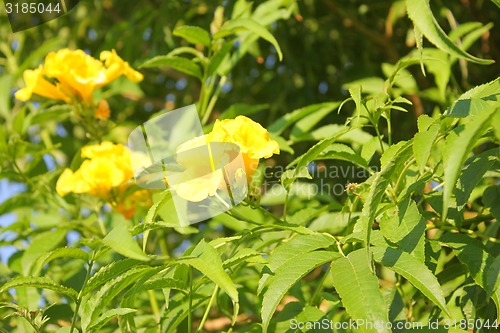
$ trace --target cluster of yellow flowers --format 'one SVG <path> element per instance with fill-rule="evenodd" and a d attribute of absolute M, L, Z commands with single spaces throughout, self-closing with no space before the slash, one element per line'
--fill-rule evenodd
<path fill-rule="evenodd" d="M 249 181 L 257 168 L 260 159 L 269 157 L 280 152 L 278 143 L 270 138 L 268 131 L 259 124 L 244 116 L 239 116 L 234 119 L 216 120 L 213 129 L 209 134 L 190 140 L 178 147 L 177 152 L 182 158 L 177 161 L 186 168 L 184 175 L 184 180 L 171 186 L 176 190 L 177 194 L 186 200 L 194 202 L 198 202 L 215 195 L 218 189 L 227 189 L 222 170 L 215 168 L 213 160 L 209 166 L 199 165 L 197 160 L 199 157 L 195 155 L 187 159 L 184 153 L 191 149 L 215 142 L 236 144 L 243 158 L 244 170 L 240 168 L 225 168 L 229 175 L 229 181 L 237 187 L 241 182 Z M 227 156 L 222 156 L 224 151 L 215 153 L 212 149 L 210 158 L 216 160 L 218 165 L 223 165 L 231 159 Z M 207 167 L 212 168 L 211 172 L 206 172 Z M 201 175 L 196 178 L 196 174 Z"/>
<path fill-rule="evenodd" d="M 33 94 L 48 98 L 63 101 L 69 104 L 77 102 L 82 102 L 87 105 L 92 104 L 93 93 L 95 89 L 103 87 L 124 74 L 130 80 L 137 83 L 143 79 L 143 75 L 131 68 L 129 64 L 119 57 L 114 50 L 101 52 L 100 57 L 100 61 L 92 57 L 81 50 L 62 49 L 56 52 L 51 52 L 46 56 L 44 64 L 33 70 L 26 70 L 23 75 L 26 87 L 16 92 L 15 96 L 18 100 L 25 101 L 30 100 Z"/>
<path fill-rule="evenodd" d="M 94 91 L 108 84 L 123 75 L 133 82 L 140 82 L 144 77 L 117 55 L 115 50 L 101 52 L 99 61 L 81 50 L 62 49 L 48 54 L 43 65 L 33 70 L 25 70 L 24 75 L 26 86 L 15 93 L 17 100 L 26 101 L 31 99 L 33 94 L 93 109 L 95 119 L 104 120 L 110 117 L 109 104 L 104 99 L 95 105 L 93 99 Z M 209 143 L 229 143 L 237 145 L 243 158 L 243 165 L 229 171 L 230 181 L 236 184 L 245 184 L 251 177 L 257 168 L 260 159 L 270 157 L 274 154 L 279 154 L 279 144 L 271 139 L 267 130 L 259 124 L 244 116 L 215 122 L 213 129 L 209 134 L 195 138 L 178 147 L 179 162 L 186 169 L 172 186 L 184 199 L 194 202 L 198 202 L 216 194 L 218 189 L 224 190 L 227 185 L 221 170 L 215 170 L 213 164 L 201 166 L 197 162 L 198 156 L 189 155 L 188 151 L 194 148 L 205 146 Z M 136 207 L 151 205 L 151 196 L 147 190 L 136 191 L 129 195 L 133 172 L 130 161 L 130 152 L 126 146 L 103 141 L 101 144 L 82 147 L 81 156 L 85 160 L 75 172 L 66 168 L 57 181 L 56 192 L 62 196 L 71 193 L 83 194 L 87 193 L 100 198 L 129 218 L 134 214 Z M 221 165 L 231 160 L 230 156 L 226 153 L 216 157 Z"/>
<path fill-rule="evenodd" d="M 134 214 L 136 205 L 140 203 L 145 206 L 150 205 L 150 196 L 148 191 L 143 190 L 135 192 L 132 195 L 124 197 L 126 191 L 131 185 L 130 179 L 134 176 L 130 162 L 130 152 L 128 148 L 120 144 L 114 144 L 110 142 L 102 142 L 101 144 L 82 147 L 81 157 L 85 159 L 79 168 L 74 172 L 69 169 L 65 169 L 58 180 L 56 186 L 57 193 L 63 196 L 69 193 L 76 193 L 78 194 L 87 193 L 101 198 L 129 218 Z"/>

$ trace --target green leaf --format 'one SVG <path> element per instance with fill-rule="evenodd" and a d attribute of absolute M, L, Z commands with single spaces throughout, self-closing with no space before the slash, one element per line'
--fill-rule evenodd
<path fill-rule="evenodd" d="M 66 120 L 70 115 L 73 107 L 69 105 L 56 105 L 51 107 L 33 115 L 31 119 L 31 125 L 37 125 L 44 124 L 47 122 L 60 122 Z"/>
<path fill-rule="evenodd" d="M 206 76 L 208 77 L 218 72 L 218 71 L 225 59 L 229 57 L 230 51 L 231 51 L 233 47 L 233 41 L 229 41 L 224 43 L 218 51 L 212 56 L 208 64 L 207 69 Z"/>
<path fill-rule="evenodd" d="M 498 5 L 496 6 L 500 8 L 500 0 L 490 0 L 496 5 Z"/>
<path fill-rule="evenodd" d="M 263 297 L 261 314 L 262 316 L 262 320 L 263 332 L 267 332 L 269 323 L 276 308 L 289 289 L 298 281 L 312 270 L 324 264 L 335 260 L 339 258 L 340 254 L 336 252 L 324 251 L 313 251 L 315 252 L 302 253 L 278 268 L 274 271 L 274 275 L 269 280 L 269 284 L 265 292 Z"/>
<path fill-rule="evenodd" d="M 356 127 L 345 127 L 339 131 L 333 136 L 329 138 L 320 141 L 309 149 L 306 153 L 297 158 L 298 161 L 295 170 L 300 171 L 304 167 L 306 167 L 313 161 L 322 153 L 333 143 L 341 137 Z"/>
<path fill-rule="evenodd" d="M 500 155 L 500 149 L 497 147 L 476 155 L 471 158 L 469 163 L 460 174 L 455 192 L 457 207 L 461 209 L 467 203 L 472 192 L 474 190 L 485 174 L 493 165 Z"/>
<path fill-rule="evenodd" d="M 380 229 L 385 238 L 398 245 L 400 249 L 407 253 L 409 253 L 420 262 L 424 262 L 424 247 L 425 245 L 424 240 L 426 225 L 425 220 L 420 213 L 415 202 L 411 198 L 407 198 L 396 207 L 385 212 L 380 220 Z"/>
<path fill-rule="evenodd" d="M 488 279 L 487 272 L 493 263 L 494 259 L 486 250 L 483 244 L 479 241 L 464 234 L 447 232 L 440 238 L 440 242 L 444 243 L 452 248 L 459 260 L 467 266 L 470 273 L 475 282 L 483 288 L 489 296 L 494 291 L 495 283 L 490 284 Z"/>
<path fill-rule="evenodd" d="M 22 267 L 22 271 L 24 275 L 29 275 L 32 269 L 34 263 L 43 255 L 57 247 L 62 241 L 65 238 L 67 230 L 61 229 L 56 230 L 44 232 L 37 235 L 32 238 L 29 248 L 25 251 L 21 260 Z"/>
<path fill-rule="evenodd" d="M 151 260 L 142 250 L 137 243 L 132 237 L 125 224 L 119 223 L 108 234 L 102 241 L 103 243 L 124 256 L 134 259 L 139 260 L 146 261 Z"/>
<path fill-rule="evenodd" d="M 299 257 L 305 253 L 315 251 L 315 250 L 327 248 L 336 242 L 334 238 L 321 234 L 315 234 L 311 235 L 298 235 L 279 246 L 275 249 L 269 258 L 269 266 L 273 272 L 275 271 L 289 261 L 294 262 Z"/>
<path fill-rule="evenodd" d="M 362 212 L 358 223 L 361 227 L 365 244 L 370 244 L 370 236 L 373 222 L 376 216 L 378 207 L 389 184 L 391 179 L 391 177 L 397 167 L 404 161 L 406 161 L 411 151 L 411 142 L 402 143 L 391 159 L 387 158 L 381 171 L 371 177 L 372 180 L 369 193 L 363 205 Z"/>
<path fill-rule="evenodd" d="M 493 299 L 497 308 L 497 317 L 500 318 L 500 292 L 497 281 L 499 272 L 499 265 L 498 260 L 489 254 L 481 242 L 464 234 L 447 232 L 440 238 L 440 242 L 444 243 L 451 248 L 459 260 L 466 265 L 470 274 L 476 283 L 484 289 L 487 295 Z"/>
<path fill-rule="evenodd" d="M 91 326 L 87 328 L 86 332 L 90 333 L 94 332 L 98 332 L 107 322 L 116 316 L 120 316 L 138 311 L 136 309 L 124 308 L 118 308 L 116 309 L 109 310 L 100 315 L 98 320 L 95 321 Z"/>
<path fill-rule="evenodd" d="M 312 177 L 309 173 L 307 167 L 301 167 L 301 168 L 297 170 L 297 168 L 293 169 L 289 169 L 284 172 L 283 173 L 281 177 L 281 181 L 286 191 L 289 191 L 292 184 L 296 179 L 301 178 L 312 179 Z"/>
<path fill-rule="evenodd" d="M 12 288 L 23 287 L 27 287 L 40 288 L 47 289 L 62 293 L 74 299 L 78 298 L 78 292 L 71 288 L 63 286 L 46 277 L 17 276 L 8 281 L 0 287 L 0 294 Z"/>
<path fill-rule="evenodd" d="M 103 313 L 103 309 L 119 294 L 137 280 L 145 273 L 146 273 L 153 268 L 148 267 L 139 266 L 130 269 L 124 272 L 119 276 L 106 282 L 96 294 L 89 294 L 82 300 L 82 311 L 81 315 L 82 321 L 82 328 L 85 332 L 90 327 L 99 321 L 99 316 Z"/>
<path fill-rule="evenodd" d="M 131 259 L 124 259 L 122 260 L 115 261 L 101 268 L 89 279 L 82 292 L 82 295 L 85 295 L 90 292 L 117 276 L 137 265 L 139 262 L 135 260 Z"/>
<path fill-rule="evenodd" d="M 476 142 L 479 138 L 486 130 L 492 115 L 497 109 L 491 108 L 473 117 L 468 123 L 463 126 L 462 130 L 457 135 L 454 131 L 448 135 L 443 155 L 444 165 L 444 181 L 443 204 L 443 211 L 442 220 L 446 220 L 451 197 L 454 191 L 460 171 L 467 157 L 470 153 Z"/>
<path fill-rule="evenodd" d="M 229 276 L 224 270 L 222 261 L 219 253 L 215 248 L 208 244 L 203 239 L 193 250 L 189 258 L 182 258 L 177 261 L 180 263 L 189 265 L 195 268 L 215 283 L 230 296 L 234 303 L 238 303 L 238 292 L 233 282 Z"/>
<path fill-rule="evenodd" d="M 388 309 L 381 292 L 380 292 L 377 278 L 371 270 L 371 261 L 365 247 L 350 253 L 347 257 L 341 258 L 333 262 L 332 269 L 333 285 L 340 296 L 344 307 L 353 320 L 362 320 L 372 323 L 381 322 L 388 323 Z M 370 332 L 387 333 L 391 331 L 384 325 L 374 327 L 361 326 L 358 332 Z"/>
<path fill-rule="evenodd" d="M 37 276 L 39 275 L 44 265 L 50 261 L 59 258 L 69 258 L 80 259 L 85 261 L 89 261 L 89 255 L 84 251 L 78 248 L 74 248 L 64 247 L 65 248 L 60 248 L 41 256 L 33 266 L 32 275 Z"/>
<path fill-rule="evenodd" d="M 148 60 L 138 68 L 148 68 L 165 67 L 169 67 L 180 72 L 193 76 L 200 79 L 202 78 L 202 72 L 200 68 L 196 63 L 189 59 L 181 57 L 173 56 L 158 56 Z"/>
<path fill-rule="evenodd" d="M 471 115 L 476 115 L 492 107 L 500 107 L 500 77 L 490 82 L 476 87 L 469 90 L 460 96 L 443 115 L 450 117 L 465 117 Z"/>
<path fill-rule="evenodd" d="M 493 60 L 481 59 L 473 56 L 464 51 L 454 44 L 453 42 L 446 34 L 439 25 L 434 16 L 429 5 L 429 0 L 406 0 L 408 17 L 413 21 L 413 23 L 430 42 L 440 49 L 454 56 L 468 60 L 468 61 L 480 64 L 490 64 L 494 62 Z"/>
<path fill-rule="evenodd" d="M 182 281 L 177 279 L 166 277 L 161 277 L 159 278 L 154 278 L 147 281 L 140 287 L 139 291 L 145 290 L 160 289 L 174 289 L 184 291 L 188 291 L 188 288 L 185 282 Z"/>
<path fill-rule="evenodd" d="M 485 189 L 483 193 L 482 200 L 485 207 L 489 207 L 491 212 L 495 218 L 496 218 L 498 222 L 500 219 L 500 205 L 498 205 L 498 202 L 500 202 L 500 185 L 492 185 Z"/>
<path fill-rule="evenodd" d="M 233 33 L 238 30 L 249 30 L 260 37 L 272 44 L 275 48 L 278 54 L 279 60 L 282 61 L 283 55 L 281 49 L 277 41 L 273 35 L 263 26 L 254 20 L 249 18 L 239 18 L 241 19 L 231 20 L 226 22 L 222 27 L 220 31 L 216 33 L 213 37 L 214 39 L 218 39 L 226 36 Z"/>
<path fill-rule="evenodd" d="M 282 117 L 277 120 L 268 127 L 269 132 L 276 134 L 281 134 L 290 126 L 309 115 L 313 114 L 317 112 L 321 113 L 327 110 L 333 109 L 338 106 L 338 102 L 333 102 L 329 103 L 324 103 L 311 105 L 298 109 L 286 114 Z"/>
<path fill-rule="evenodd" d="M 429 158 L 434 141 L 435 141 L 440 129 L 440 124 L 436 124 L 431 126 L 426 130 L 415 134 L 413 141 L 413 152 L 416 162 L 421 174 L 423 174 L 425 170 L 425 167 Z"/>
<path fill-rule="evenodd" d="M 197 45 L 210 46 L 211 42 L 210 38 L 210 34 L 205 30 L 201 28 L 196 26 L 191 26 L 185 25 L 178 28 L 173 31 L 173 35 L 180 37 L 184 39 L 190 43 Z"/>
<path fill-rule="evenodd" d="M 428 269 L 426 265 L 409 254 L 394 248 L 390 248 L 372 247 L 372 251 L 375 261 L 380 263 L 401 275 L 419 290 L 445 313 L 450 317 L 452 316 L 446 306 L 446 301 L 443 295 L 443 292 L 439 284 L 437 279 L 432 272 Z"/>
<path fill-rule="evenodd" d="M 291 134 L 290 132 L 290 137 L 293 141 L 294 138 L 299 137 L 306 134 L 324 118 L 334 110 L 337 109 L 341 102 L 330 102 L 332 103 L 319 104 L 323 106 L 321 107 L 313 113 L 299 120 L 292 129 Z"/>
<path fill-rule="evenodd" d="M 263 254 L 256 251 L 252 249 L 247 248 L 243 248 L 230 258 L 226 260 L 225 260 L 223 264 L 225 268 L 228 268 L 243 262 L 250 262 L 254 263 L 256 262 L 260 263 L 264 263 L 268 262 L 266 260 L 262 258 Z"/>

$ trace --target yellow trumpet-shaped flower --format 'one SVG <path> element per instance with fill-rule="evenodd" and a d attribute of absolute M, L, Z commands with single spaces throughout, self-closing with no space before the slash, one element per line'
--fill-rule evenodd
<path fill-rule="evenodd" d="M 137 191 L 130 194 L 129 191 L 131 185 L 130 180 L 133 176 L 132 167 L 130 161 L 130 152 L 128 147 L 118 144 L 114 144 L 110 142 L 102 142 L 101 144 L 82 147 L 81 156 L 85 159 L 79 168 L 74 172 L 66 168 L 59 178 L 56 185 L 56 190 L 59 195 L 64 196 L 70 193 L 82 194 L 85 193 L 93 195 L 102 199 L 108 203 L 127 218 L 131 218 L 134 214 L 137 207 L 149 207 L 151 204 L 151 196 L 148 190 Z"/>
<path fill-rule="evenodd" d="M 109 142 L 104 142 L 99 145 L 87 146 L 82 149 L 81 156 L 85 159 L 79 169 L 74 172 L 68 169 L 63 172 L 58 180 L 56 187 L 56 191 L 62 196 L 71 193 L 88 193 L 99 197 L 107 201 L 113 201 L 112 195 L 111 191 L 120 192 L 122 187 L 132 178 L 133 173 L 129 158 L 129 151 L 127 147 Z"/>
<path fill-rule="evenodd" d="M 138 82 L 142 80 L 143 76 L 131 68 L 129 64 L 121 59 L 114 50 L 110 51 L 102 51 L 101 56 L 104 63 L 92 57 L 81 50 L 75 50 L 63 49 L 56 52 L 52 52 L 47 55 L 45 59 L 45 63 L 35 70 L 26 70 L 23 77 L 27 86 L 16 93 L 16 98 L 22 101 L 27 101 L 35 94 L 45 97 L 64 101 L 70 103 L 76 99 L 84 102 L 88 102 L 92 101 L 93 93 L 95 89 L 105 86 L 120 76 L 124 75 L 134 82 Z"/>
<path fill-rule="evenodd" d="M 261 158 L 267 158 L 279 153 L 279 144 L 270 138 L 268 131 L 259 124 L 244 116 L 238 116 L 237 118 L 219 121 L 217 120 L 211 133 L 190 140 L 178 147 L 177 152 L 177 162 L 187 169 L 178 176 L 168 179 L 169 183 L 176 190 L 177 194 L 186 200 L 194 202 L 199 202 L 216 194 L 217 190 L 227 190 L 226 181 L 223 175 L 222 166 L 227 176 L 227 181 L 231 182 L 233 190 L 240 188 L 248 180 L 255 171 Z M 219 146 L 209 143 L 229 143 L 237 145 L 242 156 L 244 165 L 229 165 L 228 163 L 235 157 L 230 145 Z"/>
<path fill-rule="evenodd" d="M 268 158 L 275 154 L 279 154 L 280 152 L 278 143 L 270 138 L 268 131 L 258 123 L 245 116 L 239 116 L 234 119 L 216 120 L 212 131 L 209 135 L 209 141 L 214 142 L 230 142 L 238 145 L 242 154 L 244 160 L 247 178 L 250 178 L 255 171 L 261 158 Z"/>
<path fill-rule="evenodd" d="M 65 102 L 69 103 L 71 102 L 71 98 L 63 93 L 59 87 L 51 83 L 44 78 L 43 73 L 43 66 L 39 66 L 36 70 L 27 70 L 23 73 L 23 77 L 26 84 L 26 87 L 17 91 L 15 96 L 18 100 L 25 101 L 29 100 L 33 93 L 47 98 L 65 101 Z"/>

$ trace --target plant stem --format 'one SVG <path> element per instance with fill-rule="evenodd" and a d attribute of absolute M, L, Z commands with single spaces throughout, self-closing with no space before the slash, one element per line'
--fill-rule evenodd
<path fill-rule="evenodd" d="M 160 322 L 161 318 L 160 310 L 153 290 L 147 290 L 150 302 L 154 316 L 158 323 Z"/>
<path fill-rule="evenodd" d="M 192 327 L 193 323 L 192 314 L 192 301 L 193 283 L 193 279 L 192 268 L 193 267 L 189 266 L 189 296 L 188 319 L 188 333 L 192 333 Z"/>
<path fill-rule="evenodd" d="M 330 265 L 322 278 L 317 286 L 316 290 L 315 291 L 307 304 L 313 306 L 315 305 L 316 300 L 318 297 L 320 293 L 323 288 L 324 283 L 330 273 L 332 265 L 330 263 Z"/>
<path fill-rule="evenodd" d="M 215 285 L 214 290 L 208 304 L 206 309 L 199 326 L 197 332 L 202 332 L 204 325 L 208 317 L 209 313 L 217 294 L 219 288 L 218 285 Z"/>
<path fill-rule="evenodd" d="M 75 328 L 77 318 L 83 295 L 83 291 L 90 277 L 92 268 L 94 263 L 94 258 L 93 258 L 89 261 L 88 266 L 88 268 L 86 276 L 83 284 L 77 298 L 76 303 L 75 311 L 72 320 L 71 328 L 69 333 L 73 333 L 73 332 Z"/>

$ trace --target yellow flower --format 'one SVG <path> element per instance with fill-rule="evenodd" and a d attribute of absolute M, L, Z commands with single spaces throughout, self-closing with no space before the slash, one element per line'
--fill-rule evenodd
<path fill-rule="evenodd" d="M 209 149 L 207 145 L 207 136 L 201 136 L 192 139 L 180 145 L 177 149 L 177 162 L 185 168 L 185 170 L 176 174 L 171 174 L 168 178 L 168 182 L 180 197 L 192 202 L 199 202 L 215 194 L 220 185 L 223 180 L 223 175 L 221 169 L 216 169 L 214 160 L 223 156 L 214 157 Z"/>
<path fill-rule="evenodd" d="M 114 49 L 111 51 L 105 51 L 101 52 L 100 57 L 101 61 L 104 61 L 107 68 L 108 69 L 106 74 L 109 81 L 111 81 L 124 74 L 130 81 L 135 82 L 139 82 L 143 80 L 143 75 L 140 73 L 132 69 L 128 63 L 124 61 L 119 57 Z"/>
<path fill-rule="evenodd" d="M 209 135 L 209 141 L 214 142 L 230 142 L 238 145 L 242 154 L 244 161 L 247 177 L 249 179 L 255 171 L 261 158 L 268 158 L 280 152 L 278 143 L 270 138 L 268 131 L 259 124 L 247 117 L 243 116 L 239 116 L 234 119 L 216 120 L 212 131 Z"/>
<path fill-rule="evenodd" d="M 108 84 L 123 74 L 136 83 L 142 80 L 142 74 L 135 71 L 117 55 L 115 51 L 102 51 L 101 56 L 106 64 L 86 54 L 83 50 L 75 50 L 63 49 L 56 52 L 49 53 L 45 59 L 45 63 L 36 70 L 27 70 L 24 74 L 26 87 L 20 90 L 16 94 L 16 98 L 23 101 L 29 100 L 33 94 L 55 99 L 59 99 L 69 103 L 74 99 L 78 99 L 85 102 L 91 102 L 94 90 Z"/>
<path fill-rule="evenodd" d="M 233 190 L 241 189 L 255 171 L 261 158 L 267 158 L 279 153 L 279 144 L 270 138 L 268 131 L 259 124 L 244 116 L 238 116 L 237 118 L 221 121 L 217 120 L 211 133 L 203 136 L 191 139 L 177 148 L 177 162 L 187 168 L 185 171 L 174 177 L 169 177 L 168 182 L 176 190 L 177 194 L 186 200 L 194 202 L 198 202 L 215 195 L 218 189 L 226 190 L 226 181 L 223 176 L 223 167 Z M 217 146 L 217 142 L 236 144 L 240 150 L 243 160 L 245 171 L 239 166 L 235 165 L 229 166 L 228 164 L 231 160 L 232 151 L 229 145 Z M 206 143 L 215 143 L 210 145 Z"/>
<path fill-rule="evenodd" d="M 94 195 L 108 201 L 114 201 L 113 190 L 118 193 L 123 191 L 124 188 L 127 187 L 126 183 L 132 178 L 133 173 L 129 158 L 130 154 L 128 148 L 122 145 L 109 142 L 104 142 L 98 145 L 87 146 L 82 148 L 81 156 L 85 159 L 79 169 L 73 172 L 68 168 L 63 172 L 58 180 L 56 187 L 56 191 L 62 196 L 71 192 L 80 194 L 87 193 Z"/>
<path fill-rule="evenodd" d="M 63 93 L 60 88 L 54 85 L 45 79 L 42 74 L 43 70 L 43 66 L 39 66 L 36 70 L 27 70 L 23 73 L 23 77 L 26 84 L 26 87 L 17 91 L 14 96 L 19 100 L 24 101 L 30 100 L 32 94 L 36 94 L 45 97 L 58 100 L 62 100 L 68 103 L 71 102 L 71 98 Z"/>

